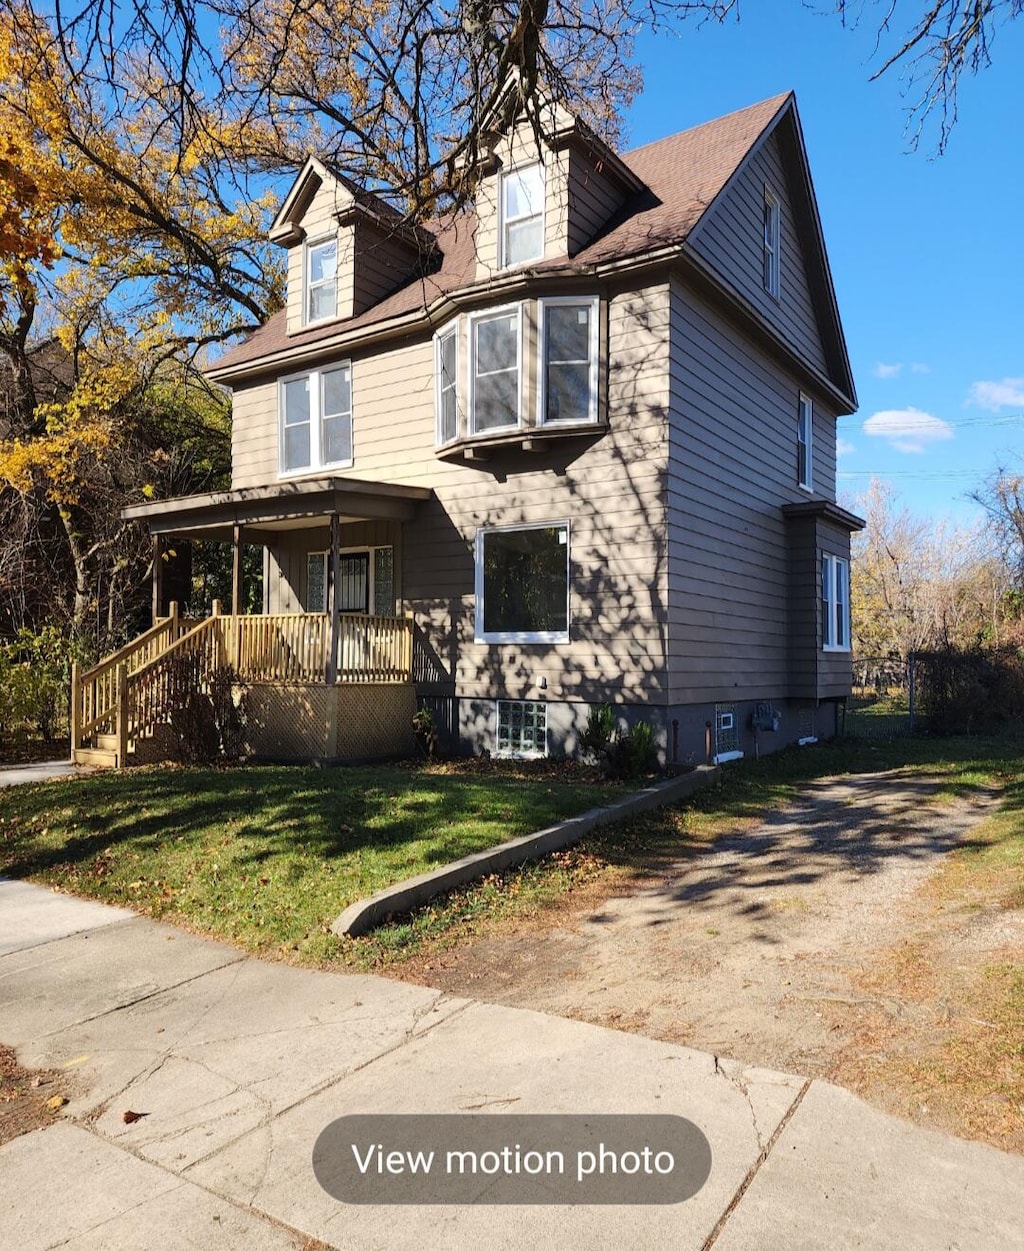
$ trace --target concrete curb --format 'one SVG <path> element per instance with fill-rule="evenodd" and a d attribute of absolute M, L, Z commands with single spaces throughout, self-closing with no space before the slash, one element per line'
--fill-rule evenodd
<path fill-rule="evenodd" d="M 359 936 L 380 925 L 390 916 L 409 912 L 436 896 L 473 880 L 504 870 L 578 842 L 593 829 L 678 801 L 713 783 L 718 777 L 719 767 L 701 766 L 693 771 L 643 789 L 532 834 L 508 841 L 488 850 L 470 855 L 437 869 L 399 882 L 367 898 L 352 903 L 337 918 L 330 928 L 339 936 Z"/>

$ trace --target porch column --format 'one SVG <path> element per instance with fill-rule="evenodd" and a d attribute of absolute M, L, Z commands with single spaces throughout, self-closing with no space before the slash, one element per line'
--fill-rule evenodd
<path fill-rule="evenodd" d="M 327 576 L 327 598 L 329 650 L 326 669 L 326 680 L 328 684 L 336 683 L 338 676 L 338 654 L 340 642 L 340 619 L 337 609 L 338 596 L 337 592 L 340 579 L 340 517 L 335 513 L 331 518 L 331 542 Z"/>
<path fill-rule="evenodd" d="M 242 611 L 242 571 L 243 567 L 242 556 L 242 526 L 236 523 L 233 527 L 232 540 L 232 615 L 239 615 Z"/>
<path fill-rule="evenodd" d="M 163 594 L 163 575 L 162 542 L 160 535 L 153 535 L 152 540 L 152 623 L 155 625 L 161 613 Z"/>

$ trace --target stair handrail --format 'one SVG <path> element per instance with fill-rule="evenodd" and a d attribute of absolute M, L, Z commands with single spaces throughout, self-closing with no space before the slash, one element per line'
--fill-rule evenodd
<path fill-rule="evenodd" d="M 89 669 L 81 671 L 76 664 L 72 666 L 71 715 L 72 754 L 82 746 L 86 738 L 100 731 L 116 732 L 118 694 L 117 673 L 122 664 L 130 672 L 137 671 L 162 652 L 180 636 L 181 625 L 177 602 L 171 602 L 168 617 L 160 618 L 149 629 Z"/>
<path fill-rule="evenodd" d="M 201 684 L 209 679 L 222 663 L 224 617 L 216 612 L 182 635 L 156 657 L 126 677 L 124 705 L 127 720 L 123 732 L 119 729 L 119 739 L 138 738 L 166 719 L 183 693 L 174 690 L 169 667 L 179 658 L 197 654 L 201 659 L 200 670 L 192 676 Z M 211 653 L 204 658 L 204 649 Z"/>

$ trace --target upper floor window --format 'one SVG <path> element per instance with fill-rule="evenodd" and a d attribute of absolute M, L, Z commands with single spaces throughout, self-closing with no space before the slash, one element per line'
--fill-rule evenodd
<path fill-rule="evenodd" d="M 346 467 L 352 464 L 352 365 L 347 364 L 281 380 L 280 387 L 281 432 L 280 437 L 280 469 L 283 474 L 293 474 L 329 467 Z"/>
<path fill-rule="evenodd" d="M 812 460 L 813 442 L 813 409 L 812 402 L 808 397 L 801 393 L 799 397 L 797 436 L 797 457 L 798 483 L 800 487 L 810 490 L 813 488 L 813 464 Z"/>
<path fill-rule="evenodd" d="M 310 323 L 334 317 L 337 313 L 337 238 L 306 244 L 306 292 L 305 321 Z"/>
<path fill-rule="evenodd" d="M 764 192 L 763 223 L 764 227 L 763 264 L 763 282 L 765 290 L 774 297 L 779 298 L 780 289 L 780 203 L 772 191 L 766 186 Z"/>
<path fill-rule="evenodd" d="M 437 422 L 436 441 L 439 447 L 458 438 L 459 428 L 458 397 L 458 327 L 457 321 L 435 337 L 436 418 Z"/>
<path fill-rule="evenodd" d="M 569 298 L 540 300 L 539 331 L 540 352 L 538 424 L 593 422 L 597 420 L 598 342 L 598 302 L 597 297 L 583 300 Z"/>
<path fill-rule="evenodd" d="M 540 259 L 544 252 L 544 210 L 545 188 L 543 164 L 536 164 L 504 172 L 501 176 L 501 213 L 500 266 L 505 267 Z"/>
<path fill-rule="evenodd" d="M 850 651 L 849 576 L 849 563 L 844 558 L 825 554 L 822 559 L 822 645 L 824 650 L 837 651 Z"/>
<path fill-rule="evenodd" d="M 517 427 L 520 422 L 521 364 L 521 305 L 474 316 L 470 321 L 470 432 L 476 434 Z"/>

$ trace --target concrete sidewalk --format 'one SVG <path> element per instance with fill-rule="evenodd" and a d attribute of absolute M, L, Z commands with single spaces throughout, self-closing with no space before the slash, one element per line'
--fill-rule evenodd
<path fill-rule="evenodd" d="M 79 1251 L 203 1248 L 453 1248 L 602 1248 L 754 1251 L 798 1248 L 1005 1251 L 1024 1248 L 1024 1159 L 925 1131 L 881 1114 L 835 1086 L 734 1064 L 696 1051 L 523 1010 L 480 1004 L 386 979 L 313 972 L 247 959 L 236 950 L 139 917 L 17 883 L 0 883 L 0 1036 L 28 1066 L 65 1067 L 73 1080 L 66 1120 L 0 1147 L 0 1242 L 23 1251 L 60 1246 Z M 712 1144 L 712 1175 L 695 1197 L 675 1206 L 348 1206 L 328 1196 L 314 1178 L 311 1161 L 315 1138 L 334 1118 L 353 1113 L 470 1113 L 673 1113 L 694 1120 Z M 128 1108 L 145 1116 L 127 1126 L 121 1116 Z"/>
<path fill-rule="evenodd" d="M 70 760 L 54 760 L 15 765 L 0 765 L 0 788 L 10 786 L 64 778 L 81 775 L 93 771 L 75 766 Z"/>

